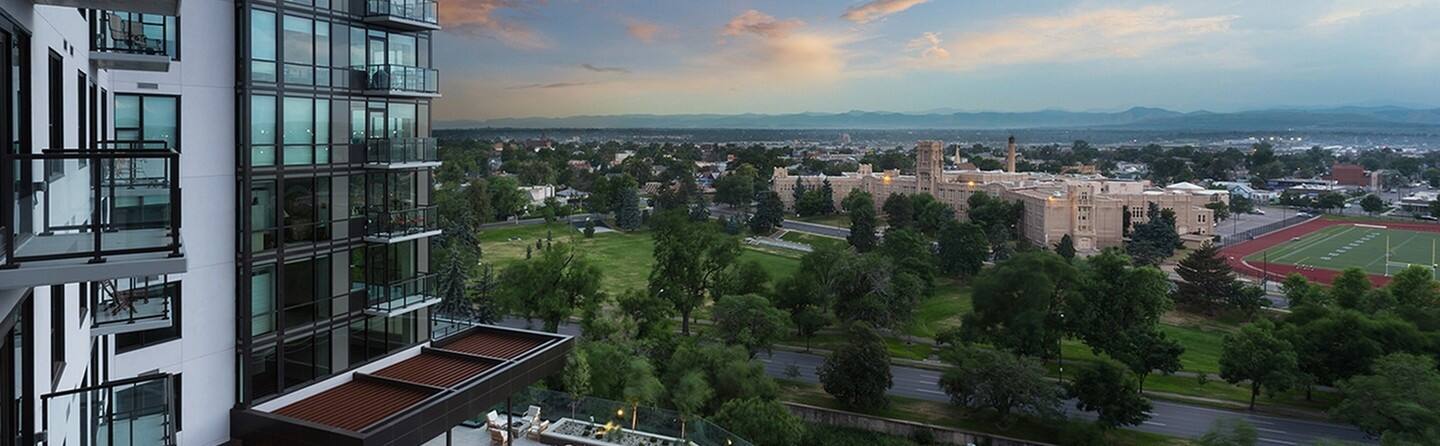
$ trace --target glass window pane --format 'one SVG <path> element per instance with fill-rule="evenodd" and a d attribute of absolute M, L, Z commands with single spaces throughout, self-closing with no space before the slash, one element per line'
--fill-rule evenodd
<path fill-rule="evenodd" d="M 418 61 L 416 40 L 414 36 L 399 34 L 390 34 L 388 44 L 388 63 L 393 64 L 409 66 L 418 66 Z"/>
<path fill-rule="evenodd" d="M 416 108 L 415 104 L 393 103 L 389 105 L 389 138 L 400 138 L 413 137 L 417 134 L 415 132 L 416 120 Z"/>
<path fill-rule="evenodd" d="M 330 100 L 321 98 L 315 100 L 315 115 L 316 119 L 315 126 L 315 141 L 321 144 L 325 144 L 330 142 L 331 131 Z"/>
<path fill-rule="evenodd" d="M 140 97 L 132 95 L 120 95 L 116 94 L 114 101 L 115 105 L 114 120 L 115 127 L 120 128 L 138 128 L 140 125 Z"/>
<path fill-rule="evenodd" d="M 284 61 L 289 63 L 312 64 L 314 60 L 314 41 L 313 20 L 286 15 L 284 19 Z"/>
<path fill-rule="evenodd" d="M 284 143 L 288 145 L 293 144 L 310 144 L 314 143 L 315 127 L 315 121 L 314 100 L 310 98 L 303 98 L 285 97 L 284 102 Z"/>
<path fill-rule="evenodd" d="M 252 335 L 257 335 L 268 333 L 274 329 L 273 311 L 274 269 L 273 264 L 259 267 L 253 271 L 251 281 L 251 310 L 252 318 L 251 327 Z"/>
<path fill-rule="evenodd" d="M 162 96 L 146 96 L 142 100 L 144 118 L 143 139 L 147 140 L 165 140 L 168 148 L 179 149 L 178 106 L 178 101 L 176 97 Z"/>
<path fill-rule="evenodd" d="M 276 141 L 274 137 L 275 129 L 275 98 L 271 96 L 254 95 L 252 99 L 251 110 L 251 144 L 272 144 Z"/>
<path fill-rule="evenodd" d="M 252 58 L 256 60 L 272 61 L 276 60 L 275 23 L 275 15 L 271 12 L 252 10 L 251 44 Z"/>
<path fill-rule="evenodd" d="M 315 64 L 319 66 L 331 66 L 330 53 L 330 22 L 318 21 L 315 24 L 315 31 L 316 39 L 314 44 L 315 52 Z"/>
<path fill-rule="evenodd" d="M 353 67 L 367 65 L 366 56 L 365 58 L 367 41 L 364 30 L 360 28 L 352 27 L 350 30 L 350 56 L 349 65 Z"/>

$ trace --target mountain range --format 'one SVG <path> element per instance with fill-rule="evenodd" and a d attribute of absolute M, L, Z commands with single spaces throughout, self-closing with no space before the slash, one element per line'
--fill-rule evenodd
<path fill-rule="evenodd" d="M 841 113 L 743 114 L 683 114 L 667 115 L 647 114 L 593 115 L 551 118 L 540 117 L 479 120 L 439 121 L 435 127 L 445 129 L 481 128 L 671 129 L 729 128 L 734 129 L 973 129 L 977 130 L 1044 129 L 1178 130 L 1199 131 L 1295 131 L 1300 130 L 1410 132 L 1429 134 L 1440 132 L 1440 108 L 1412 108 L 1393 106 L 1351 106 L 1320 109 L 1277 109 L 1231 112 L 1180 112 L 1158 108 L 1136 107 L 1116 112 L 1079 112 L 1056 110 L 1025 112 L 953 112 L 945 109 L 916 113 L 853 111 Z"/>

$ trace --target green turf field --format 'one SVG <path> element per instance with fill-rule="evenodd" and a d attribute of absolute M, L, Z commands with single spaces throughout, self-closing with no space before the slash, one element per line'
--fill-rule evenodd
<path fill-rule="evenodd" d="M 1341 270 L 1353 267 L 1359 267 L 1372 274 L 1387 274 L 1386 250 L 1388 237 L 1389 257 L 1388 272 L 1392 274 L 1410 265 L 1429 266 L 1436 258 L 1436 250 L 1440 245 L 1440 233 L 1423 232 L 1375 227 L 1371 225 L 1335 225 L 1246 257 L 1249 261 L 1264 261 L 1267 255 L 1270 263 L 1308 266 L 1324 269 Z"/>

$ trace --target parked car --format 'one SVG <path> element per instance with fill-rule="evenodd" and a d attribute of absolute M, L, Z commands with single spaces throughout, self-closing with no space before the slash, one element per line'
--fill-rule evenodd
<path fill-rule="evenodd" d="M 1263 210 L 1259 209 L 1254 209 L 1250 211 L 1251 214 L 1258 215 L 1266 215 L 1266 214 Z"/>
<path fill-rule="evenodd" d="M 1429 221 L 1440 221 L 1440 218 L 1438 218 L 1432 215 L 1417 215 L 1416 218 L 1419 219 Z"/>

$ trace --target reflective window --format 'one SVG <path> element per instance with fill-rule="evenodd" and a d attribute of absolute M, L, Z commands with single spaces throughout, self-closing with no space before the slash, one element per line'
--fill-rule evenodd
<path fill-rule="evenodd" d="M 254 95 L 251 99 L 251 130 L 250 134 L 252 150 L 252 155 L 251 165 L 256 166 L 270 166 L 275 164 L 275 136 L 276 124 L 275 120 L 276 106 L 276 99 L 272 96 Z"/>
<path fill-rule="evenodd" d="M 157 141 L 166 141 L 166 147 L 179 150 L 179 98 L 172 96 L 116 94 L 115 129 L 115 139 L 123 141 L 134 140 Z"/>
<path fill-rule="evenodd" d="M 257 10 L 253 10 L 251 16 L 251 75 L 253 80 L 263 82 L 276 82 L 276 22 L 274 13 Z"/>

